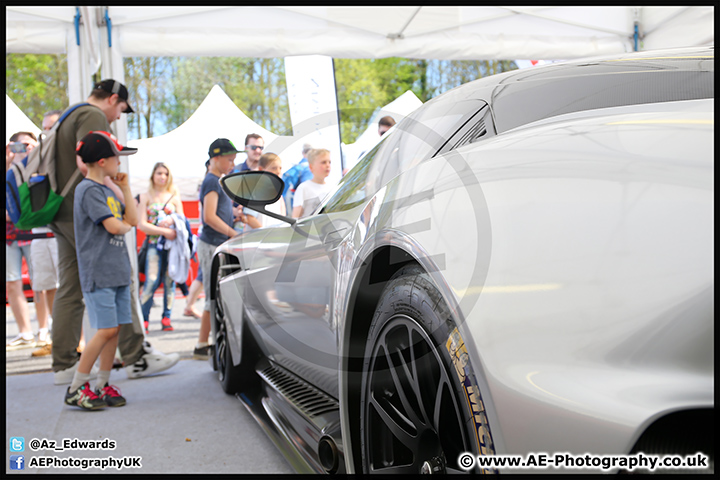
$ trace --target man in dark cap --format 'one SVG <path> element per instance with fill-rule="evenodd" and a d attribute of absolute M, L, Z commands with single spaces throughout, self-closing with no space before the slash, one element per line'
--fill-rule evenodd
<path fill-rule="evenodd" d="M 52 354 L 53 358 L 54 384 L 68 384 L 72 381 L 79 357 L 76 350 L 80 337 L 85 309 L 81 292 L 75 241 L 73 215 L 74 190 L 83 178 L 77 171 L 86 168 L 76 157 L 76 144 L 91 131 L 102 131 L 111 132 L 110 123 L 120 118 L 122 113 L 133 113 L 127 89 L 122 83 L 112 79 L 106 79 L 96 84 L 85 103 L 73 110 L 61 124 L 56 135 L 57 188 L 62 190 L 69 181 L 74 185 L 63 201 L 54 220 L 50 225 L 58 242 L 59 284 L 53 305 Z M 138 326 L 137 332 L 131 324 L 121 325 L 118 346 L 129 378 L 138 378 L 170 368 L 179 360 L 179 355 L 165 355 L 153 349 L 144 339 L 140 325 L 140 315 L 137 308 L 137 279 L 133 279 L 132 319 Z M 133 199 L 121 199 L 128 202 Z"/>

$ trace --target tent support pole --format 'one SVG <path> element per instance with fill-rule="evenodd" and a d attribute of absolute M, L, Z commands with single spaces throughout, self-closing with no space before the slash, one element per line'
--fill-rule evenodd
<path fill-rule="evenodd" d="M 105 23 L 107 28 L 108 36 L 108 44 L 109 48 L 112 48 L 112 22 L 109 16 L 109 12 L 107 7 L 105 8 L 104 17 Z"/>
<path fill-rule="evenodd" d="M 74 24 L 76 40 L 76 45 L 79 46 L 80 44 L 80 30 L 79 32 L 81 13 L 80 15 L 79 7 L 76 7 L 76 14 L 74 17 Z"/>
<path fill-rule="evenodd" d="M 639 31 L 639 27 L 637 22 L 635 22 L 634 27 L 634 51 L 636 52 L 638 51 Z"/>
<path fill-rule="evenodd" d="M 343 153 L 342 144 L 341 119 L 340 111 L 339 106 L 339 102 L 336 76 L 335 69 L 334 58 L 332 58 L 333 79 L 335 91 L 336 109 L 338 130 L 338 134 L 339 144 L 338 146 L 340 154 L 341 172 L 344 172 L 345 168 L 345 161 Z"/>

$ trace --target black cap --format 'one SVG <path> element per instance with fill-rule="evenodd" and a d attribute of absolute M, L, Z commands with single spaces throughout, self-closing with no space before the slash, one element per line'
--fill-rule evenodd
<path fill-rule="evenodd" d="M 210 159 L 217 156 L 235 154 L 245 152 L 242 150 L 237 150 L 234 145 L 231 141 L 225 138 L 218 138 L 210 145 L 208 154 Z"/>
<path fill-rule="evenodd" d="M 84 163 L 93 163 L 99 161 L 100 159 L 123 155 L 130 155 L 137 152 L 137 148 L 133 148 L 122 146 L 112 134 L 104 131 L 91 131 L 86 135 L 77 143 L 76 150 L 77 154 L 80 155 Z"/>
<path fill-rule="evenodd" d="M 102 90 L 112 94 L 118 94 L 120 99 L 126 102 L 127 107 L 122 113 L 134 113 L 134 111 L 130 105 L 128 100 L 129 96 L 127 88 L 121 83 L 115 80 L 111 79 L 107 79 L 95 84 L 94 90 Z"/>

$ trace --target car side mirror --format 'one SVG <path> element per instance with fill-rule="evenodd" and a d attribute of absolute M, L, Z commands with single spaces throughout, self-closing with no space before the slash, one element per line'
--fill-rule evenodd
<path fill-rule="evenodd" d="M 221 185 L 226 194 L 235 202 L 246 207 L 290 224 L 294 224 L 296 220 L 292 218 L 283 216 L 266 210 L 264 206 L 272 204 L 279 200 L 282 195 L 284 188 L 284 181 L 279 177 L 271 172 L 261 171 L 243 171 L 224 176 L 220 180 Z"/>

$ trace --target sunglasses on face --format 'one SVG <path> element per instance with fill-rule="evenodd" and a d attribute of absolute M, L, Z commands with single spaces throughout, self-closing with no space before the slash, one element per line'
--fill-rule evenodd
<path fill-rule="evenodd" d="M 246 145 L 246 147 L 252 149 L 254 151 L 260 149 L 258 150 L 263 150 L 264 148 L 264 146 Z"/>

